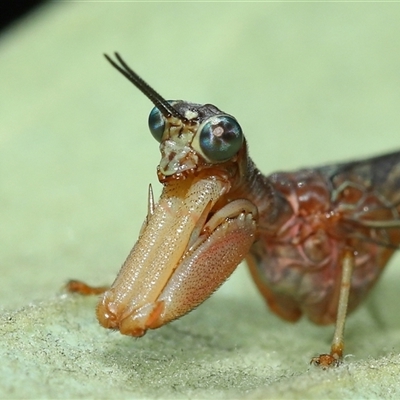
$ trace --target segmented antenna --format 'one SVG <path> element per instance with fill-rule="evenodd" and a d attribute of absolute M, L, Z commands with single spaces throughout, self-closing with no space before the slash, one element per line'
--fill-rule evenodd
<path fill-rule="evenodd" d="M 167 101 L 160 95 L 151 87 L 138 75 L 128 66 L 119 54 L 115 52 L 115 56 L 121 65 L 119 65 L 106 54 L 104 54 L 105 58 L 109 61 L 111 65 L 115 68 L 122 74 L 142 92 L 146 97 L 150 99 L 159 111 L 167 118 L 172 116 L 184 121 L 188 120 L 182 115 Z"/>

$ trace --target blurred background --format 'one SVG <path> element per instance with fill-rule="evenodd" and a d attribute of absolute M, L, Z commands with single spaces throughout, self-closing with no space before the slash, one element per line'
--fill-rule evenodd
<path fill-rule="evenodd" d="M 35 11 L 35 9 L 46 1 L 40 0 L 20 0 L 13 2 L 2 2 L 0 6 L 0 31 L 6 28 L 11 26 L 15 22 L 16 22 L 27 14 Z"/>
<path fill-rule="evenodd" d="M 253 159 L 264 173 L 362 158 L 399 149 L 400 117 L 398 111 L 400 100 L 400 46 L 399 5 L 370 3 L 202 3 L 46 2 L 32 8 L 3 29 L 0 39 L 0 119 L 0 163 L 2 200 L 1 265 L 11 282 L 0 293 L 4 304 L 14 304 L 51 293 L 68 279 L 76 277 L 102 284 L 111 281 L 136 238 L 145 213 L 147 184 L 153 183 L 157 195 L 160 191 L 155 172 L 159 157 L 156 143 L 148 132 L 147 116 L 152 104 L 108 65 L 101 54 L 119 51 L 130 65 L 166 98 L 211 103 L 236 116 L 245 132 Z"/>

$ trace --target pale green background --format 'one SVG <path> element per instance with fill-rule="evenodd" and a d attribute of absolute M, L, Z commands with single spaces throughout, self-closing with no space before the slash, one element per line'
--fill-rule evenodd
<path fill-rule="evenodd" d="M 304 321 L 292 326 L 269 314 L 242 265 L 224 287 L 194 313 L 137 341 L 99 328 L 94 315 L 95 300 L 64 296 L 61 287 L 71 277 L 97 284 L 111 283 L 135 240 L 145 214 L 147 185 L 151 182 L 159 189 L 155 172 L 159 157 L 156 143 L 147 130 L 147 116 L 152 104 L 106 63 L 101 54 L 118 50 L 136 71 L 168 99 L 184 99 L 202 103 L 209 102 L 236 116 L 245 130 L 253 159 L 265 173 L 357 158 L 400 149 L 400 3 L 302 3 L 66 2 L 48 5 L 9 30 L 0 39 L 0 244 L 1 300 L 0 398 L 297 398 L 374 397 L 396 398 L 400 397 L 400 324 L 399 305 L 400 260 L 395 258 L 368 302 L 347 321 L 346 352 L 353 354 L 340 369 L 323 372 L 307 365 L 312 356 L 329 349 L 332 327 L 320 328 Z"/>

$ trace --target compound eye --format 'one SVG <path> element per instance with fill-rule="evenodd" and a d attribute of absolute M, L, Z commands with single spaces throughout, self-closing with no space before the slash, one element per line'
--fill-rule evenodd
<path fill-rule="evenodd" d="M 232 117 L 225 115 L 220 116 L 214 116 L 204 123 L 199 133 L 199 144 L 202 152 L 207 159 L 212 162 L 220 162 L 227 161 L 237 153 L 241 147 L 243 142 L 243 133 L 241 128 L 237 121 Z"/>
<path fill-rule="evenodd" d="M 165 121 L 162 114 L 161 113 L 158 109 L 159 108 L 154 107 L 151 111 L 149 115 L 148 122 L 149 128 L 152 135 L 158 142 L 161 142 L 163 134 L 164 134 L 165 126 Z"/>

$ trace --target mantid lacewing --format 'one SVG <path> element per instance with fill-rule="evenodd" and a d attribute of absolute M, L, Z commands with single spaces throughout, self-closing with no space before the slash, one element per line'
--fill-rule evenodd
<path fill-rule="evenodd" d="M 79 281 L 70 281 L 68 290 L 88 294 L 103 293 L 97 308 L 97 317 L 103 327 L 119 330 L 123 334 L 138 337 L 184 315 L 207 299 L 230 275 L 242 260 L 246 260 L 256 285 L 273 312 L 288 321 L 297 321 L 303 314 L 316 324 L 336 324 L 330 353 L 315 357 L 310 361 L 324 368 L 339 364 L 343 356 L 343 337 L 346 315 L 359 305 L 375 283 L 400 242 L 400 151 L 365 160 L 289 172 L 279 172 L 266 177 L 259 171 L 249 156 L 245 137 L 236 118 L 209 104 L 204 105 L 182 101 L 167 101 L 146 83 L 115 53 L 116 61 L 105 55 L 111 64 L 153 102 L 154 106 L 148 119 L 150 131 L 159 144 L 161 160 L 156 171 L 164 189 L 157 204 L 149 187 L 148 212 L 136 243 L 110 288 L 93 288 Z"/>

